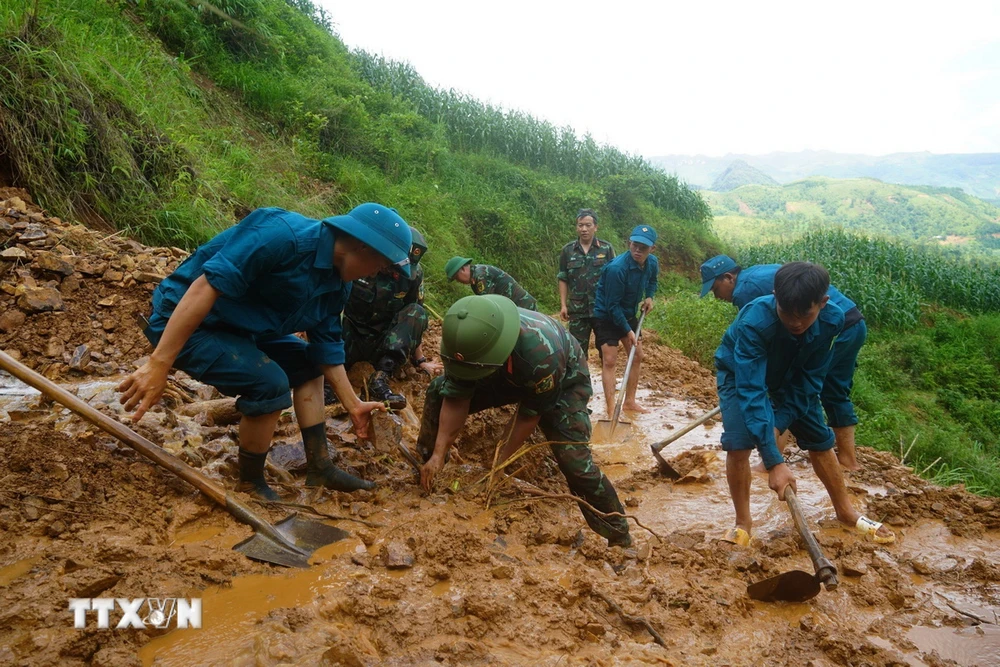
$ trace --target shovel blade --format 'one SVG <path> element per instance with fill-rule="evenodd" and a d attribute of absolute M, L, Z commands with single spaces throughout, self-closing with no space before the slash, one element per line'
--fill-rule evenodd
<path fill-rule="evenodd" d="M 678 481 L 682 476 L 653 446 L 652 452 L 657 461 L 658 471 L 672 481 Z"/>
<path fill-rule="evenodd" d="M 309 568 L 309 558 L 316 549 L 343 539 L 350 535 L 347 531 L 316 521 L 302 518 L 299 514 L 293 514 L 273 526 L 294 547 L 294 549 L 263 534 L 258 533 L 232 547 L 253 560 L 289 567 Z"/>
<path fill-rule="evenodd" d="M 612 424 L 611 420 L 599 420 L 594 426 L 591 441 L 594 443 L 623 443 L 630 439 L 632 435 L 632 422 L 619 421 L 612 432 Z"/>
<path fill-rule="evenodd" d="M 779 601 L 798 602 L 804 602 L 816 596 L 820 591 L 820 584 L 814 575 L 798 570 L 794 570 L 748 585 L 747 590 L 748 595 L 751 599 L 769 602 Z"/>

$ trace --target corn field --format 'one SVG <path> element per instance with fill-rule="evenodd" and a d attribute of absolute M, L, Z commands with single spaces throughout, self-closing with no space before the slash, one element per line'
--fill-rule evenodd
<path fill-rule="evenodd" d="M 546 168 L 571 178 L 593 183 L 615 176 L 640 177 L 643 181 L 643 194 L 658 208 L 686 220 L 708 223 L 710 211 L 699 195 L 640 156 L 629 155 L 609 145 L 598 145 L 589 134 L 580 139 L 571 127 L 558 127 L 527 114 L 487 104 L 458 91 L 431 88 L 409 64 L 396 62 L 356 49 L 351 55 L 356 71 L 373 87 L 410 102 L 421 116 L 445 127 L 449 141 L 454 150 L 492 154 L 532 168 Z"/>
<path fill-rule="evenodd" d="M 1000 267 L 986 261 L 952 256 L 937 248 L 909 244 L 837 230 L 809 232 L 795 241 L 746 247 L 740 250 L 738 258 L 742 266 L 803 260 L 820 263 L 829 270 L 832 283 L 858 304 L 869 324 L 901 330 L 912 328 L 918 323 L 923 307 L 934 304 L 975 314 L 1000 311 Z"/>

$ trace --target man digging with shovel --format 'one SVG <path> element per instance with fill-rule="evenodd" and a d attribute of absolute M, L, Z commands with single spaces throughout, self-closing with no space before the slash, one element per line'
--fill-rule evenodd
<path fill-rule="evenodd" d="M 360 438 L 368 437 L 371 411 L 384 408 L 380 402 L 361 402 L 347 379 L 340 317 L 351 289 L 351 282 L 393 264 L 409 277 L 410 227 L 392 208 L 367 202 L 340 216 L 317 220 L 277 208 L 259 209 L 199 248 L 175 272 L 160 283 L 153 295 L 153 313 L 144 334 L 156 346 L 148 361 L 120 384 L 121 401 L 126 410 L 136 410 L 132 421 L 138 421 L 161 397 L 171 368 L 177 368 L 231 396 L 238 396 L 236 405 L 242 416 L 239 428 L 240 489 L 266 500 L 281 499 L 265 481 L 263 470 L 280 412 L 294 405 L 308 461 L 306 484 L 344 491 L 373 488 L 374 484 L 342 471 L 329 460 L 324 417 L 323 383 L 326 378 L 349 415 Z M 302 331 L 308 333 L 309 343 L 292 334 Z"/>
<path fill-rule="evenodd" d="M 717 384 L 724 429 L 720 444 L 727 453 L 726 465 L 727 479 L 736 514 L 736 525 L 721 539 L 744 546 L 749 543 L 752 527 L 750 508 L 750 450 L 757 448 L 768 472 L 768 485 L 784 501 L 786 487 L 797 492 L 796 481 L 776 443 L 786 429 L 795 435 L 801 449 L 808 451 L 813 468 L 830 495 L 838 520 L 881 545 L 893 542 L 896 536 L 887 527 L 862 515 L 852 506 L 837 457 L 833 451 L 835 436 L 824 421 L 819 396 L 833 352 L 834 341 L 844 328 L 844 312 L 828 300 L 829 275 L 824 267 L 806 262 L 792 262 L 781 267 L 774 276 L 774 294 L 757 298 L 746 305 L 725 333 L 715 356 Z"/>
<path fill-rule="evenodd" d="M 469 414 L 489 408 L 515 404 L 519 406 L 513 428 L 496 461 L 502 463 L 515 453 L 538 425 L 551 445 L 551 450 L 573 493 L 603 513 L 625 513 L 613 486 L 593 460 L 589 446 L 591 426 L 587 405 L 592 393 L 588 366 L 579 343 L 554 318 L 516 306 L 511 300 L 498 295 L 467 296 L 454 303 L 445 316 L 442 330 L 441 353 L 446 374 L 433 379 L 427 390 L 417 447 L 425 463 L 420 473 L 423 489 L 430 490 Z M 581 510 L 590 528 L 608 540 L 609 546 L 631 546 L 629 527 L 623 516 L 601 517 L 581 505 Z"/>

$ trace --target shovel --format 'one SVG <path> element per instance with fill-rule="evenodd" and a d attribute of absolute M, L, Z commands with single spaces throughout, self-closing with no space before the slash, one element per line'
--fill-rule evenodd
<path fill-rule="evenodd" d="M 835 591 L 839 584 L 836 566 L 824 556 L 814 535 L 810 532 L 795 494 L 789 486 L 785 488 L 785 498 L 797 529 L 805 544 L 814 566 L 815 574 L 811 575 L 797 569 L 748 585 L 747 592 L 750 598 L 763 601 L 780 601 L 803 602 L 816 596 L 820 591 L 820 582 L 824 585 L 827 591 Z"/>
<path fill-rule="evenodd" d="M 636 332 L 636 345 L 633 346 L 628 357 L 620 388 L 611 420 L 598 420 L 598 429 L 607 429 L 607 437 L 599 436 L 595 436 L 594 440 L 611 440 L 619 423 L 620 418 L 628 381 L 642 328 L 643 321 L 646 313 L 642 313 L 638 321 Z M 631 426 L 631 424 L 625 422 L 625 425 Z"/>
<path fill-rule="evenodd" d="M 254 560 L 290 567 L 309 567 L 308 558 L 320 547 L 340 540 L 350 535 L 346 531 L 314 521 L 293 514 L 275 525 L 271 525 L 242 502 L 204 475 L 129 428 L 99 411 L 76 396 L 23 365 L 0 351 L 0 367 L 55 401 L 68 408 L 79 416 L 115 437 L 158 465 L 189 483 L 227 510 L 238 520 L 254 528 L 256 534 L 232 547 Z"/>
<path fill-rule="evenodd" d="M 668 445 L 714 417 L 720 413 L 721 407 L 717 407 L 706 413 L 669 437 L 657 443 L 651 445 L 651 450 L 658 463 L 658 468 L 661 473 L 673 480 L 678 480 L 681 476 L 663 457 L 660 452 Z"/>

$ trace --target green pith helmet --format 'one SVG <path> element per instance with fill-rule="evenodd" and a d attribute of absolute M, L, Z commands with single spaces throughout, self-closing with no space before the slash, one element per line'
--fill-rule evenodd
<path fill-rule="evenodd" d="M 440 351 L 446 374 L 461 380 L 476 380 L 490 375 L 502 366 L 513 350 L 520 332 L 520 320 L 517 306 L 509 299 L 499 295 L 473 295 L 461 298 L 453 304 L 444 318 Z"/>
<path fill-rule="evenodd" d="M 457 273 L 461 268 L 467 264 L 470 264 L 473 260 L 470 258 L 466 258 L 458 256 L 455 256 L 448 261 L 445 266 L 445 271 L 449 280 L 454 280 Z"/>
<path fill-rule="evenodd" d="M 421 232 L 411 226 L 410 229 L 412 237 L 412 243 L 409 256 L 411 265 L 416 266 L 427 251 L 428 247 L 425 239 Z"/>

